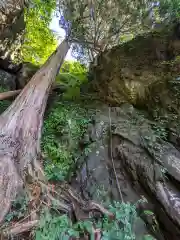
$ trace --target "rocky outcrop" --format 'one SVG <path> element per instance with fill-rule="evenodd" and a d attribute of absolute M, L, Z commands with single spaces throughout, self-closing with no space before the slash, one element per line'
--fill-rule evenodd
<path fill-rule="evenodd" d="M 118 105 L 125 102 L 129 102 L 136 106 L 140 106 L 147 107 L 150 101 L 154 104 L 157 100 L 156 99 L 166 94 L 168 90 L 167 85 L 171 81 L 175 81 L 178 79 L 180 71 L 180 61 L 178 57 L 180 54 L 180 36 L 175 32 L 176 28 L 167 26 L 167 27 L 158 32 L 152 32 L 143 36 L 139 36 L 132 40 L 122 45 L 114 47 L 111 49 L 104 52 L 97 57 L 97 61 L 90 67 L 91 74 L 94 78 L 91 83 L 93 90 L 97 91 L 100 98 L 113 105 Z M 160 94 L 156 94 L 158 90 Z"/>
<path fill-rule="evenodd" d="M 25 87 L 25 86 L 31 78 L 36 72 L 39 68 L 39 67 L 34 65 L 30 63 L 24 63 L 16 64 L 6 59 L 0 59 L 0 85 L 5 88 L 10 90 L 21 89 Z"/>
<path fill-rule="evenodd" d="M 158 239 L 176 240 L 180 239 L 179 205 L 180 201 L 179 189 L 180 179 L 180 152 L 173 144 L 169 143 L 167 137 L 167 132 L 165 126 L 149 120 L 144 112 L 136 110 L 132 105 L 124 104 L 121 107 L 111 108 L 104 106 L 96 111 L 94 125 L 94 130 L 89 133 L 94 135 L 89 137 L 89 139 L 95 139 L 87 145 L 91 150 L 86 158 L 86 160 L 72 185 L 86 198 L 91 198 L 100 201 L 107 201 L 107 199 L 136 203 L 141 197 L 148 199 L 146 203 L 139 204 L 140 215 L 144 220 L 149 228 L 150 232 Z M 175 133 L 179 136 L 179 131 Z"/>
<path fill-rule="evenodd" d="M 95 63 L 90 66 L 90 75 L 92 78 L 88 86 L 88 92 L 93 91 L 101 102 L 108 103 L 111 107 L 103 106 L 97 106 L 96 109 L 94 129 L 95 137 L 88 138 L 97 140 L 90 142 L 88 146 L 91 150 L 77 175 L 76 179 L 73 183 L 75 187 L 86 198 L 92 198 L 101 201 L 108 199 L 135 203 L 144 196 L 148 202 L 139 204 L 139 213 L 141 217 L 146 223 L 151 233 L 159 240 L 169 239 L 176 240 L 180 239 L 180 213 L 179 209 L 180 197 L 180 129 L 179 125 L 180 117 L 180 91 L 179 87 L 180 73 L 180 33 L 177 35 L 177 24 L 176 27 L 162 29 L 158 32 L 152 32 L 144 36 L 139 36 L 132 40 L 122 45 L 113 48 L 104 52 L 98 56 Z"/>
<path fill-rule="evenodd" d="M 25 28 L 24 15 L 24 8 L 27 1 L 23 0 L 2 0 L 0 3 L 0 57 L 2 57 L 10 59 L 14 59 L 17 61 L 19 57 L 19 53 L 18 52 L 21 46 L 23 39 L 23 33 Z"/>
<path fill-rule="evenodd" d="M 5 89 L 10 90 L 15 90 L 16 88 L 16 76 L 5 71 L 1 70 L 0 71 L 0 86 Z"/>
<path fill-rule="evenodd" d="M 34 65 L 31 63 L 26 62 L 22 64 L 21 67 L 17 73 L 17 84 L 18 88 L 23 88 L 28 82 L 31 78 L 37 71 L 38 69 L 39 71 L 39 67 L 35 65 Z"/>

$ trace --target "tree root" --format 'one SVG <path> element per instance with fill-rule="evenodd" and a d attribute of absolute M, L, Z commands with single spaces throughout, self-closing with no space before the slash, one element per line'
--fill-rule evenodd
<path fill-rule="evenodd" d="M 76 217 L 75 221 L 79 221 L 81 220 L 88 219 L 96 213 L 100 213 L 102 215 L 107 215 L 110 219 L 114 219 L 114 215 L 106 209 L 101 205 L 93 201 L 85 200 L 72 189 L 71 186 L 66 183 L 62 183 L 61 185 L 55 186 L 51 189 L 50 186 L 40 182 L 39 183 L 35 182 L 34 185 L 34 189 L 30 184 L 28 191 L 32 193 L 29 203 L 30 209 L 30 214 L 18 222 L 14 223 L 2 230 L 2 236 L 6 237 L 9 236 L 17 236 L 23 233 L 29 232 L 34 228 L 38 226 L 40 221 L 38 216 L 41 208 L 42 209 L 44 205 L 50 209 L 54 209 L 53 205 L 53 201 L 57 202 L 56 203 L 56 209 L 59 214 L 64 213 L 70 216 L 74 216 Z M 36 219 L 33 219 L 31 216 L 34 211 L 36 215 Z M 37 186 L 41 186 L 41 190 L 40 192 Z M 42 191 L 43 187 L 43 193 Z"/>

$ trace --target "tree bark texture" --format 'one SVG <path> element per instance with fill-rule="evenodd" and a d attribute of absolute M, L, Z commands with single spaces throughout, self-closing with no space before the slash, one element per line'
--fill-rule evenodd
<path fill-rule="evenodd" d="M 0 222 L 3 220 L 9 209 L 12 201 L 23 186 L 23 183 L 27 174 L 33 175 L 34 171 L 38 164 L 38 155 L 40 152 L 40 142 L 43 117 L 48 96 L 51 86 L 69 48 L 68 42 L 64 40 L 43 66 L 41 68 L 33 77 L 9 108 L 0 116 Z"/>

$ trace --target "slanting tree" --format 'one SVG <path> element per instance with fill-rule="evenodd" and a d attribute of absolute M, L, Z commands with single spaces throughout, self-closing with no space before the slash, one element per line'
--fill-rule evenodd
<path fill-rule="evenodd" d="M 43 116 L 50 88 L 55 77 L 58 72 L 60 67 L 69 48 L 68 41 L 63 41 L 57 49 L 37 73 L 33 77 L 9 108 L 1 115 L 0 122 L 0 196 L 0 222 L 2 221 L 9 210 L 12 202 L 22 187 L 25 180 L 26 176 L 34 176 L 35 172 L 39 169 L 38 158 L 40 151 L 40 145 L 41 129 L 43 120 Z"/>

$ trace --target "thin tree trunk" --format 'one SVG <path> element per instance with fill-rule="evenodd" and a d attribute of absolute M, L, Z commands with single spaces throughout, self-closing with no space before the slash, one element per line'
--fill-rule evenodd
<path fill-rule="evenodd" d="M 38 165 L 38 156 L 40 152 L 40 139 L 44 113 L 49 91 L 57 73 L 63 62 L 67 52 L 69 49 L 69 45 L 65 39 L 41 68 L 32 78 L 9 108 L 1 115 L 0 120 L 0 178 L 0 222 L 3 220 L 11 205 L 11 202 L 16 196 L 22 187 L 25 180 L 25 175 L 32 175 Z"/>
<path fill-rule="evenodd" d="M 3 100 L 11 99 L 12 97 L 16 97 L 22 90 L 23 89 L 18 89 L 20 90 L 17 90 L 5 92 L 0 93 L 0 101 Z M 52 85 L 52 90 L 58 90 L 62 93 L 66 91 L 67 89 L 68 88 L 64 85 L 55 83 Z"/>
<path fill-rule="evenodd" d="M 0 100 L 5 100 L 10 98 L 13 97 L 17 96 L 21 91 L 22 90 L 14 90 L 16 91 L 11 91 L 0 93 Z"/>

